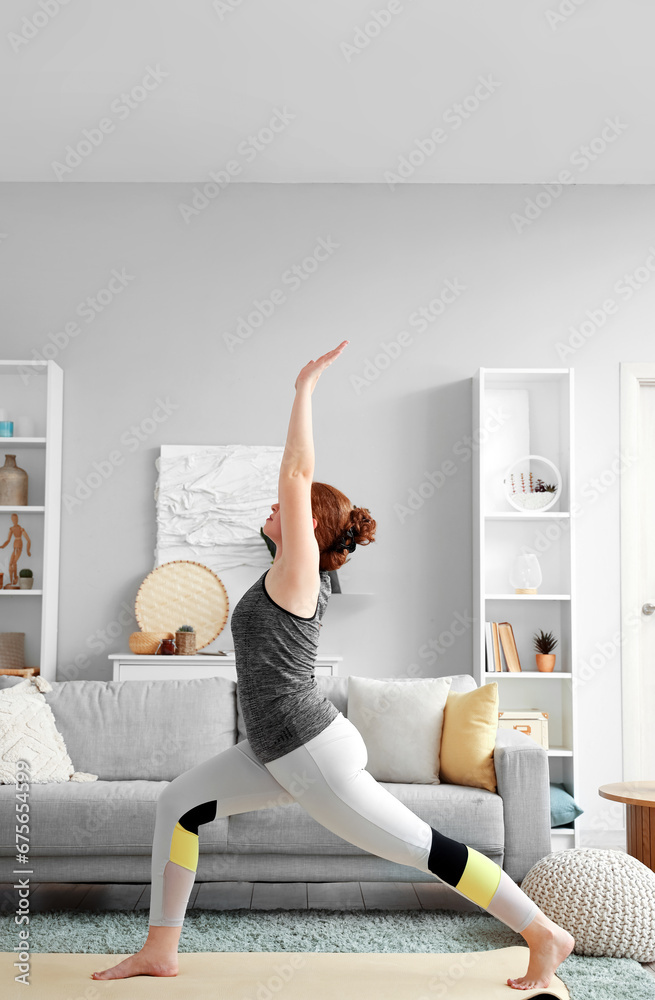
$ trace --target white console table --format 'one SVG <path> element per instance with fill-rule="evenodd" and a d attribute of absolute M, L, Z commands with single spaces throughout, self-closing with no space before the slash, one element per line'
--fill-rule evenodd
<path fill-rule="evenodd" d="M 235 652 L 229 652 L 224 655 L 203 655 L 201 651 L 191 656 L 175 655 L 149 655 L 125 652 L 109 654 L 113 680 L 145 680 L 192 679 L 217 676 L 236 680 Z M 343 656 L 331 656 L 321 655 L 316 658 L 315 675 L 337 675 L 339 663 L 343 660 Z"/>

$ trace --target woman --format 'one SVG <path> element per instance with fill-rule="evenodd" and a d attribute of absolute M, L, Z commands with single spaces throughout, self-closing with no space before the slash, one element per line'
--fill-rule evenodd
<path fill-rule="evenodd" d="M 557 966 L 573 950 L 574 938 L 547 918 L 502 868 L 484 855 L 438 832 L 404 805 L 365 770 L 367 751 L 357 728 L 318 690 L 313 669 L 321 622 L 330 591 L 329 570 L 341 566 L 355 545 L 373 542 L 376 524 L 366 508 L 353 507 L 344 495 L 330 486 L 313 482 L 314 460 L 310 399 L 320 374 L 341 354 L 349 342 L 345 342 L 302 369 L 295 383 L 296 392 L 279 477 L 278 500 L 265 524 L 265 532 L 277 545 L 273 564 L 242 597 L 233 610 L 231 626 L 235 644 L 239 699 L 248 738 L 171 780 L 158 799 L 153 848 L 149 934 L 141 951 L 91 978 L 110 979 L 137 975 L 174 976 L 178 973 L 177 948 L 186 908 L 198 865 L 198 827 L 217 818 L 297 800 L 315 820 L 344 839 L 375 855 L 433 874 L 519 932 L 530 946 L 527 975 L 506 982 L 516 989 L 547 988 Z"/>

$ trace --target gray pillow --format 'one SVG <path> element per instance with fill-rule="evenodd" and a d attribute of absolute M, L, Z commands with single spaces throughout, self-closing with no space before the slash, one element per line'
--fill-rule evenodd
<path fill-rule="evenodd" d="M 51 681 L 52 689 L 44 694 L 77 769 L 97 774 L 100 780 L 170 780 L 199 763 L 219 753 L 236 742 L 236 682 L 218 676 L 184 680 L 113 681 L 88 680 Z"/>

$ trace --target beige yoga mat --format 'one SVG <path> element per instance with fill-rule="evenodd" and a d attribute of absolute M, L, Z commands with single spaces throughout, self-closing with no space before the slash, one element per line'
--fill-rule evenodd
<path fill-rule="evenodd" d="M 513 990 L 505 981 L 526 974 L 529 949 L 521 945 L 487 951 L 449 954 L 378 953 L 250 952 L 180 953 L 178 976 L 165 978 L 142 976 L 110 981 L 92 980 L 91 974 L 116 964 L 128 956 L 100 954 L 32 954 L 28 988 L 14 981 L 13 953 L 0 953 L 0 995 L 6 1000 L 28 997 L 32 1000 L 100 1000 L 105 997 L 135 1000 L 183 1000 L 279 1000 L 439 1000 L 493 1000 L 497 998 L 546 996 L 570 1000 L 570 993 L 556 975 L 547 989 Z"/>

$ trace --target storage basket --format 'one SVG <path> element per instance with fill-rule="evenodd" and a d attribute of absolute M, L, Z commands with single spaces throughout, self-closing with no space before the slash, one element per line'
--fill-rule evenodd
<path fill-rule="evenodd" d="M 24 652 L 25 632 L 0 632 L 0 669 L 19 669 L 25 667 Z"/>
<path fill-rule="evenodd" d="M 138 654 L 152 655 L 157 653 L 160 643 L 165 639 L 173 639 L 173 633 L 164 631 L 160 632 L 141 632 L 133 632 L 128 639 L 130 649 L 133 653 Z"/>
<path fill-rule="evenodd" d="M 184 632 L 178 631 L 175 633 L 176 649 L 176 655 L 194 655 L 196 652 L 196 637 L 195 632 Z"/>

